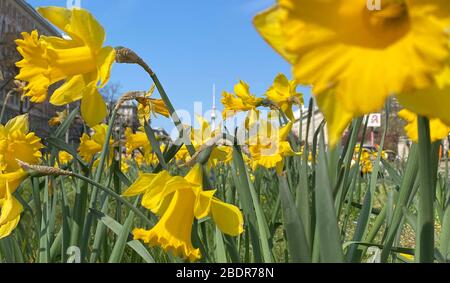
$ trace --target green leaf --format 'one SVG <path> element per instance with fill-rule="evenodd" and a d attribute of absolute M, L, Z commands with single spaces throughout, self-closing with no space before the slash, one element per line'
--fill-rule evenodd
<path fill-rule="evenodd" d="M 122 225 L 116 221 L 111 217 L 105 214 L 98 211 L 93 210 L 93 214 L 106 226 L 114 233 L 119 236 L 121 235 L 124 230 Z M 136 240 L 132 240 L 132 235 L 128 233 L 128 240 L 127 245 L 131 247 L 136 253 L 140 255 L 145 262 L 150 263 L 155 263 L 154 259 L 143 244 Z"/>
<path fill-rule="evenodd" d="M 157 140 L 154 132 L 150 125 L 149 125 L 147 121 L 146 121 L 144 125 L 144 127 L 147 137 L 149 140 L 152 146 L 153 151 L 155 152 L 159 162 L 164 170 L 167 170 L 168 168 L 167 164 L 162 153 L 160 149 L 160 146 Z"/>
<path fill-rule="evenodd" d="M 256 197 L 253 186 L 248 175 L 247 168 L 243 159 L 241 149 L 235 144 L 233 154 L 233 160 L 232 173 L 244 213 L 245 218 L 247 222 L 246 224 L 250 231 L 249 232 L 251 236 L 251 240 L 256 261 L 259 262 L 263 261 L 266 263 L 272 263 L 272 256 L 268 241 L 268 236 L 267 234 L 268 228 L 266 220 L 259 205 L 259 201 Z"/>
<path fill-rule="evenodd" d="M 79 113 L 79 107 L 76 107 L 68 116 L 62 123 L 55 132 L 52 136 L 56 138 L 63 138 L 63 137 L 66 133 L 75 119 Z"/>
<path fill-rule="evenodd" d="M 334 206 L 333 194 L 329 178 L 323 134 L 322 133 L 319 143 L 319 153 L 316 177 L 316 186 L 315 197 L 318 237 L 320 248 L 320 257 L 322 262 L 331 263 L 343 263 L 343 254 L 337 218 Z"/>
<path fill-rule="evenodd" d="M 404 218 L 403 212 L 403 208 L 406 207 L 408 200 L 410 199 L 413 192 L 414 183 L 417 178 L 418 166 L 418 150 L 417 145 L 413 145 L 408 158 L 407 165 L 400 188 L 398 200 L 394 210 L 391 224 L 388 229 L 384 247 L 381 256 L 381 262 L 385 263 L 388 259 L 391 249 L 392 245 L 393 245 L 401 223 Z"/>
<path fill-rule="evenodd" d="M 226 254 L 225 246 L 222 234 L 222 232 L 216 226 L 215 233 L 215 240 L 216 246 L 215 251 L 216 259 L 216 263 L 224 263 L 222 264 L 228 263 L 227 257 Z"/>
<path fill-rule="evenodd" d="M 295 263 L 311 263 L 311 249 L 309 245 L 305 234 L 305 230 L 302 222 L 300 218 L 285 176 L 281 176 L 279 179 L 279 186 L 281 202 L 283 210 L 284 228 L 286 233 L 291 261 Z"/>
<path fill-rule="evenodd" d="M 133 212 L 131 211 L 128 216 L 119 234 L 108 262 L 111 263 L 120 263 L 122 259 L 125 248 L 127 244 L 130 233 L 132 228 L 133 222 L 135 216 Z M 137 198 L 134 204 L 136 206 L 139 202 L 139 198 Z"/>
<path fill-rule="evenodd" d="M 432 160 L 432 150 L 430 132 L 430 124 L 428 118 L 419 116 L 418 120 L 419 140 L 419 172 L 420 180 L 418 216 L 418 226 L 416 232 L 417 233 L 416 237 L 417 241 L 416 246 L 416 261 L 419 263 L 430 263 L 434 262 L 434 248 L 435 244 L 434 233 L 434 211 L 436 172 L 432 169 L 435 167 Z"/>

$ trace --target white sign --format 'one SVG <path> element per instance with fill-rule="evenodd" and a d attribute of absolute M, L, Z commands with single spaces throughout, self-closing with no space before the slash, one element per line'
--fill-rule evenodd
<path fill-rule="evenodd" d="M 377 113 L 375 114 L 370 114 L 369 116 L 368 127 L 379 128 L 382 126 L 381 118 L 381 114 Z"/>
<path fill-rule="evenodd" d="M 81 8 L 81 0 L 67 0 L 67 5 L 66 5 L 68 9 Z"/>
<path fill-rule="evenodd" d="M 380 11 L 382 7 L 381 6 L 381 0 L 367 0 L 367 9 L 370 11 Z"/>

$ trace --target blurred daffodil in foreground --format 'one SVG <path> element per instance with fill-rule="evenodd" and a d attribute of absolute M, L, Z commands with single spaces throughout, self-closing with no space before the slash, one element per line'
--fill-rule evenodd
<path fill-rule="evenodd" d="M 32 164 L 38 164 L 42 155 L 40 151 L 43 147 L 40 138 L 33 133 L 29 131 L 28 115 L 22 115 L 11 120 L 4 126 L 0 124 L 0 205 L 1 209 L 0 218 L 0 239 L 9 236 L 18 224 L 23 207 L 20 203 L 13 195 L 23 180 L 27 178 L 28 174 L 21 168 L 17 162 L 19 160 Z"/>
<path fill-rule="evenodd" d="M 403 119 L 408 123 L 405 127 L 405 131 L 410 139 L 414 141 L 414 142 L 418 142 L 418 115 L 406 109 L 399 112 L 399 117 Z M 436 119 L 430 119 L 430 128 L 431 142 L 439 141 L 445 139 L 450 133 L 450 126 L 445 125 L 441 120 L 434 118 Z"/>
<path fill-rule="evenodd" d="M 290 144 L 287 140 L 292 128 L 292 123 L 290 123 L 284 127 L 277 129 L 269 122 L 262 122 L 258 127 L 256 135 L 249 139 L 249 148 L 253 170 L 256 170 L 260 166 L 270 169 L 276 169 L 277 173 L 280 174 L 284 171 L 284 158 L 288 156 L 292 156 L 296 154 L 292 149 Z"/>
<path fill-rule="evenodd" d="M 388 96 L 414 90 L 425 90 L 435 86 L 434 76 L 442 71 L 449 56 L 449 35 L 446 31 L 450 25 L 450 1 L 382 1 L 381 10 L 369 11 L 366 0 L 279 0 L 276 6 L 256 17 L 254 23 L 261 35 L 287 60 L 292 64 L 295 78 L 300 84 L 311 85 L 319 106 L 327 119 L 331 145 L 335 144 L 352 118 L 377 111 L 383 107 Z M 429 115 L 436 106 L 430 103 L 424 103 L 415 98 L 401 99 L 404 106 L 419 113 L 415 108 L 422 108 L 421 112 Z M 421 99 L 425 100 L 429 95 L 426 90 Z M 444 115 L 450 118 L 448 110 Z M 448 102 L 450 94 L 446 93 Z"/>
<path fill-rule="evenodd" d="M 195 218 L 202 219 L 211 216 L 220 230 L 224 233 L 231 236 L 239 236 L 243 231 L 243 217 L 241 211 L 235 206 L 225 203 L 214 197 L 215 191 L 203 191 L 203 168 L 197 164 L 186 177 L 171 177 L 168 172 L 164 171 L 158 174 L 142 174 L 138 179 L 123 195 L 129 197 L 143 194 L 142 205 L 160 217 L 159 221 L 151 230 L 135 229 L 133 233 L 135 239 L 141 240 L 152 246 L 159 245 L 166 251 L 171 251 L 176 255 L 192 261 L 200 260 L 201 256 L 200 250 L 193 247 L 191 240 L 192 236 L 192 226 Z"/>
<path fill-rule="evenodd" d="M 89 12 L 83 9 L 68 9 L 57 7 L 46 7 L 38 8 L 38 12 L 45 18 L 65 33 L 69 38 L 39 36 L 36 30 L 30 33 L 22 33 L 23 38 L 16 41 L 18 50 L 24 59 L 16 64 L 20 71 L 16 78 L 28 82 L 25 95 L 29 97 L 32 102 L 41 103 L 46 100 L 50 86 L 60 81 L 66 82 L 54 92 L 50 99 L 51 104 L 60 106 L 81 100 L 81 112 L 84 119 L 90 127 L 100 124 L 107 115 L 107 107 L 98 89 L 106 85 L 110 77 L 111 67 L 115 60 L 115 50 L 111 47 L 103 47 L 105 39 L 105 30 Z"/>
<path fill-rule="evenodd" d="M 273 84 L 267 92 L 266 95 L 269 100 L 277 105 L 286 115 L 293 122 L 295 119 L 292 108 L 294 104 L 300 107 L 304 104 L 303 98 L 302 94 L 297 92 L 297 84 L 295 80 L 289 81 L 287 77 L 283 74 L 279 74 L 275 79 Z"/>

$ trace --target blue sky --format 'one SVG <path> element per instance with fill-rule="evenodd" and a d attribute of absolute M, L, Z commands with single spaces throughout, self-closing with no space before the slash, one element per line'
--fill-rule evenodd
<path fill-rule="evenodd" d="M 210 110 L 212 102 L 212 85 L 216 84 L 218 101 L 223 90 L 231 91 L 240 78 L 249 83 L 254 94 L 262 96 L 278 73 L 284 73 L 291 77 L 289 65 L 264 42 L 254 29 L 252 19 L 255 14 L 271 6 L 275 0 L 81 0 L 81 6 L 91 11 L 104 27 L 107 33 L 107 44 L 113 46 L 125 46 L 131 48 L 147 61 L 157 74 L 176 108 L 194 112 L 194 102 L 203 102 L 204 111 Z M 151 82 L 146 74 L 137 67 L 116 64 L 113 69 L 111 82 L 120 82 L 123 91 L 134 90 L 146 90 L 151 86 Z M 27 0 L 34 7 L 51 5 L 58 6 L 67 6 L 67 0 Z M 154 125 L 169 128 L 172 124 L 164 119 L 159 118 Z"/>

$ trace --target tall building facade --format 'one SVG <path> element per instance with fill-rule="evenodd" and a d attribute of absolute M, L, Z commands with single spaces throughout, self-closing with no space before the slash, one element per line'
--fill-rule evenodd
<path fill-rule="evenodd" d="M 21 37 L 20 32 L 30 32 L 36 29 L 41 35 L 54 36 L 61 36 L 61 34 L 47 21 L 37 13 L 35 9 L 24 0 L 0 0 L 0 109 L 9 94 L 7 101 L 5 111 L 2 123 L 4 123 L 13 117 L 26 112 L 30 114 L 30 128 L 43 138 L 50 134 L 50 128 L 48 124 L 49 119 L 55 115 L 57 111 L 63 111 L 65 108 L 58 108 L 52 105 L 47 101 L 41 104 L 31 104 L 27 98 L 21 99 L 20 94 L 14 90 L 16 86 L 14 82 L 14 78 L 18 71 L 14 63 L 22 59 L 16 50 L 14 40 Z M 76 143 L 79 129 L 72 129 L 70 135 Z"/>

